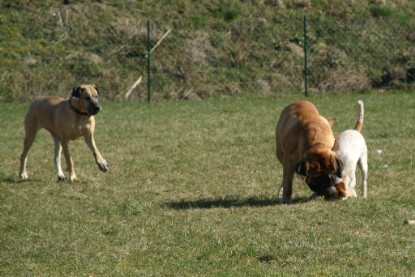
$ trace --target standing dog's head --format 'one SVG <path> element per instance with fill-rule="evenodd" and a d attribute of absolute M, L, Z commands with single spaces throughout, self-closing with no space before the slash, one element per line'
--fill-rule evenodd
<path fill-rule="evenodd" d="M 345 186 L 340 183 L 336 183 L 336 179 L 342 176 L 343 165 L 340 159 L 337 158 L 335 152 L 324 148 L 313 148 L 305 152 L 304 160 L 298 168 L 302 168 L 302 175 L 306 176 L 305 180 L 310 189 L 317 193 L 318 195 L 322 195 L 328 198 L 334 198 L 345 197 Z"/>
<path fill-rule="evenodd" d="M 71 96 L 71 100 L 72 100 L 71 104 L 74 110 L 81 114 L 90 115 L 95 115 L 102 109 L 98 103 L 98 98 L 99 94 L 98 90 L 96 86 L 92 84 L 84 84 L 73 88 Z"/>
<path fill-rule="evenodd" d="M 341 162 L 336 156 L 335 152 L 329 149 L 321 147 L 315 147 L 306 151 L 303 157 L 304 162 L 307 175 L 306 181 L 317 178 L 323 175 L 327 175 L 332 174 L 341 175 Z"/>

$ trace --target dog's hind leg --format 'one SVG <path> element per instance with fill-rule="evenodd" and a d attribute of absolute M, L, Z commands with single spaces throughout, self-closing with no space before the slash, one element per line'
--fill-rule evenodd
<path fill-rule="evenodd" d="M 55 150 L 54 161 L 55 167 L 57 171 L 58 182 L 64 180 L 65 177 L 61 166 L 61 155 L 62 147 L 60 143 L 59 137 L 55 135 L 52 135 L 54 143 Z"/>
<path fill-rule="evenodd" d="M 358 162 L 358 164 L 361 170 L 362 178 L 362 196 L 363 198 L 367 198 L 367 183 L 368 169 L 367 156 L 367 152 L 366 151 L 361 157 Z"/>
<path fill-rule="evenodd" d="M 23 150 L 21 154 L 20 159 L 19 177 L 24 180 L 28 178 L 28 175 L 26 169 L 27 159 L 27 155 L 29 150 L 33 144 L 34 141 L 37 133 L 39 129 L 36 125 L 35 119 L 34 119 L 30 116 L 26 116 L 25 121 L 25 136 L 23 146 Z"/>

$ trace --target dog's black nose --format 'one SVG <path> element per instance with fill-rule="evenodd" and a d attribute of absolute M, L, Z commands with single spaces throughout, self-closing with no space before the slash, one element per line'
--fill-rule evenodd
<path fill-rule="evenodd" d="M 91 115 L 94 115 L 98 113 L 101 109 L 102 108 L 98 105 L 90 105 L 89 111 Z"/>
<path fill-rule="evenodd" d="M 308 181 L 310 182 L 306 182 L 310 189 L 315 192 L 319 193 L 323 193 L 325 191 L 330 187 L 334 185 L 331 180 L 329 175 L 322 175 L 320 176 L 312 179 Z"/>

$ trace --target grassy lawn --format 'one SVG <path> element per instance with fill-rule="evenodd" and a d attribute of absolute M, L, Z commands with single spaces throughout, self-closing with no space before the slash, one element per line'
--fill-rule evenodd
<path fill-rule="evenodd" d="M 415 96 L 409 93 L 368 93 L 309 98 L 324 116 L 338 118 L 333 130 L 336 134 L 348 128 L 353 128 L 357 118 L 356 101 L 361 98 L 365 104 L 365 120 L 363 131 L 369 150 L 368 198 L 343 201 L 306 200 L 311 193 L 305 184 L 295 180 L 292 205 L 280 205 L 275 196 L 282 177 L 282 169 L 275 157 L 274 128 L 283 106 L 302 97 L 213 99 L 199 102 L 166 102 L 149 105 L 128 103 L 103 103 L 104 110 L 97 116 L 96 140 L 98 147 L 111 168 L 109 173 L 100 173 L 83 140 L 73 141 L 70 146 L 79 181 L 74 183 L 57 182 L 53 162 L 53 142 L 47 131 L 40 131 L 28 157 L 29 182 L 16 179 L 23 138 L 23 120 L 28 104 L 0 104 L 0 153 L 2 160 L 0 167 L 0 276 L 293 276 L 409 276 L 415 272 L 415 226 L 402 224 L 406 218 L 415 219 L 415 188 L 413 181 L 415 150 Z M 360 171 L 357 190 L 360 196 Z M 383 154 L 375 153 L 380 148 Z"/>

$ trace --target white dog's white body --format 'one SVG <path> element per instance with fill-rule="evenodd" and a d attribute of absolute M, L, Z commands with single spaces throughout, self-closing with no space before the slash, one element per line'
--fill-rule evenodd
<path fill-rule="evenodd" d="M 336 139 L 333 151 L 334 150 L 336 152 L 336 156 L 343 162 L 342 178 L 336 182 L 344 182 L 346 187 L 347 195 L 346 197 L 358 197 L 355 190 L 356 182 L 355 171 L 358 164 L 362 175 L 362 196 L 367 199 L 367 186 L 368 164 L 368 152 L 365 140 L 360 131 L 362 129 L 363 123 L 364 110 L 362 101 L 358 101 L 359 109 L 359 116 L 354 130 L 347 130 L 341 133 Z"/>
<path fill-rule="evenodd" d="M 343 162 L 344 168 L 342 172 L 342 179 L 346 186 L 347 197 L 358 197 L 355 190 L 356 182 L 356 178 L 355 174 L 357 165 L 359 165 L 362 175 L 362 194 L 365 199 L 367 196 L 367 175 L 368 171 L 367 156 L 367 147 L 364 139 L 361 133 L 355 130 L 346 130 L 339 135 L 336 141 L 334 149 L 338 158 Z"/>

